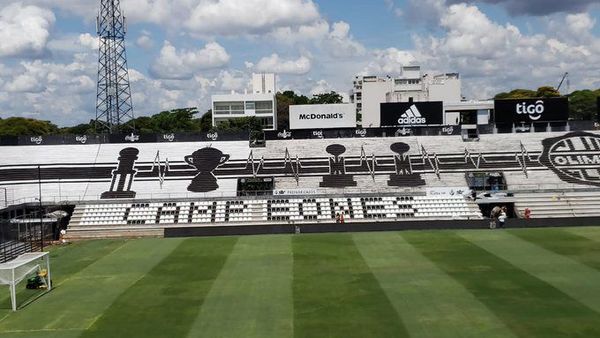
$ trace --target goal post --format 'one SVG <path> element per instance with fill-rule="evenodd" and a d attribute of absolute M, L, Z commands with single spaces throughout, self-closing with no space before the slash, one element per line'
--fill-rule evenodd
<path fill-rule="evenodd" d="M 48 252 L 35 252 L 31 253 L 26 253 L 19 256 L 13 260 L 5 263 L 0 264 L 0 285 L 8 285 L 10 290 L 12 308 L 13 312 L 17 310 L 16 288 L 19 283 L 34 273 L 41 279 L 43 286 L 44 284 L 48 291 L 51 291 L 50 257 Z"/>

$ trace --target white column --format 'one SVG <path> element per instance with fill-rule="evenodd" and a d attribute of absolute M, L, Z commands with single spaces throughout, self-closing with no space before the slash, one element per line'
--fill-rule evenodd
<path fill-rule="evenodd" d="M 50 257 L 49 253 L 48 253 L 45 258 L 46 258 L 47 274 L 47 282 L 48 290 L 49 292 L 52 288 L 52 283 L 50 269 Z"/>
<path fill-rule="evenodd" d="M 15 282 L 14 267 L 12 270 L 12 279 L 10 287 L 11 295 L 12 310 L 15 311 L 17 310 L 16 297 L 16 287 Z"/>

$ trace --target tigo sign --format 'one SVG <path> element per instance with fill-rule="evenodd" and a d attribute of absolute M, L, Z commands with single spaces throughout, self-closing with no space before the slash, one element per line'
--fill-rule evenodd
<path fill-rule="evenodd" d="M 564 121 L 568 121 L 569 107 L 568 98 L 539 98 L 537 99 L 521 99 L 499 100 L 495 100 L 495 119 L 496 123 L 522 123 Z"/>

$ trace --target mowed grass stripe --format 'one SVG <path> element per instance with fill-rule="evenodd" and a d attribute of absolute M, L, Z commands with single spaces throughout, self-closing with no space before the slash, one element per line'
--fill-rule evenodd
<path fill-rule="evenodd" d="M 23 310 L 11 314 L 0 323 L 0 333 L 15 330 L 60 330 L 83 329 L 88 327 L 126 290 L 149 271 L 179 244 L 178 240 L 166 242 L 160 239 L 130 241 L 73 275 L 50 292 L 29 305 Z M 35 333 L 29 336 L 35 336 L 46 337 L 45 333 Z M 70 262 L 56 262 L 55 265 L 62 264 L 68 265 Z"/>
<path fill-rule="evenodd" d="M 407 332 L 390 301 L 358 251 L 350 234 L 326 234 L 293 236 L 294 272 L 293 288 L 294 302 L 294 337 L 401 337 L 408 336 Z"/>
<path fill-rule="evenodd" d="M 77 242 L 67 245 L 51 247 L 50 252 L 51 272 L 54 287 L 58 287 L 66 280 L 94 262 L 116 250 L 127 242 L 124 240 L 100 240 L 89 242 Z M 6 292 L 0 292 L 0 318 L 12 312 L 11 305 L 10 294 L 6 286 Z M 21 290 L 17 296 L 18 304 L 25 300 L 33 294 L 27 290 Z M 56 264 L 61 261 L 69 264 Z M 33 292 L 38 295 L 41 292 Z M 3 286 L 0 291 L 4 290 Z"/>
<path fill-rule="evenodd" d="M 594 269 L 570 258 L 545 249 L 538 245 L 524 240 L 516 236 L 512 235 L 515 231 L 508 232 L 504 231 L 485 231 L 480 233 L 462 233 L 463 237 L 484 249 L 560 290 L 574 299 L 594 310 L 600 315 L 600 271 Z M 546 238 L 546 231 L 537 230 L 536 235 L 539 239 L 538 244 L 544 240 L 551 241 L 557 240 L 556 235 L 550 235 Z M 597 322 L 598 327 L 600 327 L 600 322 Z"/>
<path fill-rule="evenodd" d="M 411 337 L 513 337 L 512 332 L 484 305 L 459 283 L 425 257 L 399 235 L 387 233 L 371 233 L 369 234 L 355 234 L 353 238 L 361 254 L 403 321 Z"/>
<path fill-rule="evenodd" d="M 577 227 L 573 228 L 565 228 L 564 230 L 577 235 L 582 236 L 590 240 L 600 243 L 600 227 Z"/>
<path fill-rule="evenodd" d="M 51 271 L 53 276 L 54 284 L 58 285 L 64 281 L 105 256 L 120 248 L 128 242 L 127 240 L 97 240 L 99 241 L 81 242 L 76 242 L 65 245 L 51 247 L 50 251 Z M 58 261 L 63 262 L 68 262 L 68 264 L 54 264 Z"/>
<path fill-rule="evenodd" d="M 197 238 L 187 239 L 180 243 L 173 251 L 142 278 L 133 285 L 114 302 L 82 337 L 185 337 L 188 333 L 193 322 L 197 315 L 201 305 L 237 241 L 237 237 L 224 237 L 220 238 Z"/>
<path fill-rule="evenodd" d="M 547 229 L 541 233 L 528 230 L 514 230 L 509 233 L 536 245 L 560 255 L 566 256 L 572 259 L 600 271 L 600 245 L 598 242 L 562 229 Z"/>
<path fill-rule="evenodd" d="M 546 282 L 535 277 L 526 271 L 493 254 L 453 232 L 439 231 L 424 236 L 414 232 L 401 234 L 405 239 L 439 267 L 460 283 L 492 311 L 517 335 L 523 337 L 553 337 L 560 336 L 583 337 L 600 336 L 600 315 Z M 510 238 L 498 238 L 495 243 L 502 251 L 511 253 L 520 259 L 527 259 L 527 252 L 518 252 L 516 248 L 510 245 Z M 477 231 L 464 232 L 470 239 L 493 232 Z"/>
<path fill-rule="evenodd" d="M 239 337 L 276 338 L 293 336 L 293 302 L 292 291 L 293 261 L 291 236 L 246 236 L 239 239 L 202 305 L 200 312 L 190 332 L 188 337 Z"/>

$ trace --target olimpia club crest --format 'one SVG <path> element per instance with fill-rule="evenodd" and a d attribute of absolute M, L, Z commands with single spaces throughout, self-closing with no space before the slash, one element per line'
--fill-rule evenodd
<path fill-rule="evenodd" d="M 600 186 L 600 135 L 583 132 L 574 132 L 560 137 L 548 139 L 542 141 L 544 149 L 539 161 L 553 171 L 564 181 L 570 183 Z"/>

